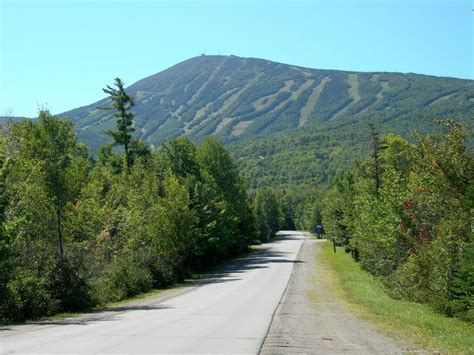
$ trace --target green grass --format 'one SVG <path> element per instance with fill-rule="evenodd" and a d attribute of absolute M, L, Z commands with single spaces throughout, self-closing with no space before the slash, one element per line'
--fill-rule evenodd
<path fill-rule="evenodd" d="M 372 324 L 383 333 L 405 342 L 411 342 L 417 347 L 429 350 L 438 350 L 444 353 L 474 353 L 474 326 L 460 320 L 446 317 L 426 305 L 400 300 L 393 299 L 387 293 L 380 279 L 375 278 L 364 271 L 340 247 L 334 255 L 331 243 L 321 244 L 322 252 L 317 255 L 317 262 L 329 272 L 333 291 L 345 301 L 352 312 L 362 319 Z"/>

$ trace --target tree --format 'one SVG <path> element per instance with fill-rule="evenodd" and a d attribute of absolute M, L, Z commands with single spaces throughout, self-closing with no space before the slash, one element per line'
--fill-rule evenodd
<path fill-rule="evenodd" d="M 239 175 L 237 167 L 232 160 L 231 156 L 220 141 L 214 138 L 207 138 L 199 147 L 197 152 L 198 160 L 203 171 L 207 172 L 214 181 L 219 192 L 228 206 L 228 213 L 235 219 L 234 237 L 231 237 L 232 244 L 235 251 L 241 251 L 247 247 L 248 243 L 255 235 L 255 223 L 243 181 Z"/>
<path fill-rule="evenodd" d="M 352 216 L 352 206 L 354 195 L 354 176 L 350 173 L 346 173 L 343 175 L 332 180 L 333 187 L 326 193 L 323 202 L 324 209 L 323 214 L 323 224 L 327 233 L 330 238 L 335 240 L 337 244 L 345 245 L 347 251 L 350 249 L 350 237 L 348 229 Z M 310 230 L 314 231 L 314 227 Z"/>
<path fill-rule="evenodd" d="M 373 151 L 371 156 L 373 160 L 373 173 L 375 185 L 375 192 L 377 196 L 381 185 L 381 174 L 382 174 L 380 158 L 380 151 L 382 148 L 380 144 L 378 133 L 373 122 L 368 124 L 371 132 L 372 146 Z"/>
<path fill-rule="evenodd" d="M 3 150 L 3 143 L 0 137 L 0 226 L 3 221 L 4 217 L 4 213 L 6 208 L 6 180 L 7 172 L 8 160 L 4 154 Z"/>
<path fill-rule="evenodd" d="M 36 162 L 44 176 L 45 188 L 46 193 L 51 197 L 54 203 L 56 218 L 56 229 L 60 259 L 64 258 L 63 223 L 63 211 L 67 203 L 73 198 L 74 192 L 70 183 L 72 179 L 70 168 L 74 167 L 74 157 L 77 153 L 78 145 L 77 139 L 73 130 L 73 125 L 71 121 L 59 119 L 53 116 L 47 111 L 40 111 L 37 125 L 31 125 L 27 130 L 27 136 L 22 141 L 22 149 L 21 153 L 25 161 Z"/>
<path fill-rule="evenodd" d="M 453 276 L 448 289 L 451 301 L 448 304 L 447 310 L 450 315 L 454 315 L 474 323 L 474 233 L 472 230 L 471 232 L 470 240 L 459 260 L 453 273 Z"/>
<path fill-rule="evenodd" d="M 195 145 L 186 137 L 180 137 L 169 141 L 168 143 L 162 145 L 161 150 L 161 154 L 164 166 L 170 169 L 172 173 L 180 179 L 184 179 L 190 176 L 200 177 L 200 169 L 197 160 L 197 154 Z"/>
<path fill-rule="evenodd" d="M 439 122 L 449 129 L 449 134 L 443 136 L 432 134 L 423 137 L 417 133 L 418 144 L 413 153 L 414 165 L 408 180 L 409 196 L 404 200 L 403 213 L 404 234 L 410 242 L 410 258 L 405 268 L 400 271 L 398 281 L 404 286 L 403 282 L 410 281 L 407 277 L 411 269 L 417 269 L 416 278 L 412 284 L 416 283 L 416 292 L 409 292 L 408 296 L 413 299 L 431 303 L 444 310 L 448 309 L 451 296 L 449 290 L 455 277 L 460 260 L 469 248 L 472 220 L 470 189 L 474 175 L 474 163 L 471 155 L 466 152 L 466 128 L 450 120 Z"/>
<path fill-rule="evenodd" d="M 4 213 L 6 206 L 6 193 L 5 189 L 6 171 L 7 161 L 5 156 L 3 153 L 3 137 L 0 137 L 0 270 L 3 270 L 0 274 L 0 318 L 7 298 L 7 290 L 6 286 L 11 273 L 11 250 L 10 246 L 11 242 L 8 234 L 4 225 Z"/>
<path fill-rule="evenodd" d="M 117 118 L 116 131 L 110 130 L 106 133 L 113 138 L 116 144 L 123 145 L 124 149 L 124 172 L 128 175 L 131 162 L 129 149 L 132 138 L 132 133 L 136 130 L 133 126 L 134 121 L 133 120 L 134 116 L 130 109 L 134 106 L 134 99 L 126 93 L 124 88 L 124 84 L 120 78 L 115 78 L 114 85 L 118 88 L 114 88 L 108 85 L 103 90 L 105 93 L 109 94 L 114 106 L 105 108 L 103 109 L 115 110 L 114 116 Z"/>
<path fill-rule="evenodd" d="M 0 148 L 0 154 L 5 156 L 0 180 L 4 181 L 1 195 L 3 195 L 4 221 L 0 225 L 0 268 L 2 272 L 0 283 L 1 295 L 0 316 L 9 319 L 21 319 L 45 315 L 55 311 L 69 311 L 77 308 L 78 302 L 71 302 L 75 296 L 77 300 L 85 300 L 86 285 L 77 269 L 77 263 L 69 263 L 77 259 L 77 255 L 71 245 L 69 231 L 66 226 L 67 217 L 71 206 L 75 204 L 84 183 L 88 178 L 90 162 L 87 150 L 84 146 L 78 143 L 72 126 L 72 122 L 55 117 L 47 111 L 40 111 L 37 122 L 26 120 L 13 124 L 7 132 L 7 149 Z M 85 292 L 77 294 L 79 285 Z M 79 282 L 66 282 L 73 279 Z"/>
<path fill-rule="evenodd" d="M 262 242 L 266 242 L 273 238 L 278 230 L 279 230 L 283 220 L 282 212 L 278 203 L 275 195 L 271 189 L 260 189 L 255 196 L 254 211 L 256 218 L 259 238 Z"/>

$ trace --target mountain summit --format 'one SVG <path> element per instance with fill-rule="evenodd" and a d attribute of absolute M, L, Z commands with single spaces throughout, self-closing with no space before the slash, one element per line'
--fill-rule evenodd
<path fill-rule="evenodd" d="M 412 127 L 416 127 L 418 120 L 428 117 L 452 117 L 464 119 L 464 115 L 474 110 L 474 81 L 414 74 L 374 72 L 370 73 L 312 69 L 283 64 L 261 59 L 221 56 L 202 55 L 182 62 L 170 68 L 141 80 L 128 87 L 126 91 L 135 98 L 136 105 L 133 110 L 135 115 L 136 134 L 151 144 L 157 145 L 162 141 L 185 134 L 197 140 L 209 135 L 219 135 L 225 142 L 300 128 L 313 127 L 325 122 L 366 119 L 385 122 L 397 119 L 404 121 Z M 90 105 L 65 112 L 61 116 L 73 118 L 80 138 L 94 149 L 108 139 L 104 132 L 116 124 L 110 111 L 99 110 L 100 106 L 107 105 L 107 98 Z"/>

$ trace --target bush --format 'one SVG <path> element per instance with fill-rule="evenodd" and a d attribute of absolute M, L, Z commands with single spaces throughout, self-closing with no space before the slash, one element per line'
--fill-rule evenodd
<path fill-rule="evenodd" d="M 67 260 L 63 260 L 58 262 L 51 272 L 50 275 L 50 287 L 51 293 L 56 300 L 60 311 L 81 311 L 91 308 L 94 304 L 89 287 L 86 283 L 84 279 L 80 277 L 78 273 Z"/>
<path fill-rule="evenodd" d="M 430 294 L 429 290 L 428 279 L 425 274 L 427 269 L 426 265 L 423 265 L 423 259 L 416 255 L 413 255 L 408 258 L 406 262 L 402 265 L 387 279 L 391 296 L 398 299 L 407 298 L 413 301 L 420 302 L 428 302 L 430 299 Z"/>
<path fill-rule="evenodd" d="M 47 280 L 43 278 L 36 277 L 31 271 L 19 268 L 16 269 L 13 278 L 7 283 L 7 299 L 5 303 L 5 308 L 2 312 L 5 319 L 16 321 L 23 321 L 27 319 L 37 319 L 43 316 L 51 314 L 58 310 L 58 305 L 48 291 Z"/>
<path fill-rule="evenodd" d="M 148 263 L 147 262 L 147 267 L 152 275 L 153 283 L 153 288 L 161 288 L 169 286 L 174 283 L 178 281 L 183 281 L 186 277 L 188 273 L 186 269 L 184 268 L 182 258 L 177 256 L 158 256 Z"/>
<path fill-rule="evenodd" d="M 152 275 L 147 269 L 136 264 L 129 258 L 121 258 L 114 263 L 104 275 L 91 282 L 92 291 L 94 302 L 98 304 L 104 304 L 110 302 L 115 302 L 150 290 L 153 285 Z"/>

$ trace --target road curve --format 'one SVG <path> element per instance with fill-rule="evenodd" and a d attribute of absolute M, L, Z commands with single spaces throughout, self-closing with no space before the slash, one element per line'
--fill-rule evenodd
<path fill-rule="evenodd" d="M 105 317 L 79 321 L 64 321 L 5 327 L 0 332 L 0 350 L 1 354 L 18 353 L 206 353 L 238 353 L 257 354 L 267 333 L 275 310 L 278 305 L 288 283 L 300 248 L 305 238 L 301 233 L 289 232 L 284 237 L 264 246 L 263 250 L 234 262 L 210 276 L 194 289 L 181 295 L 130 310 L 111 314 Z"/>

